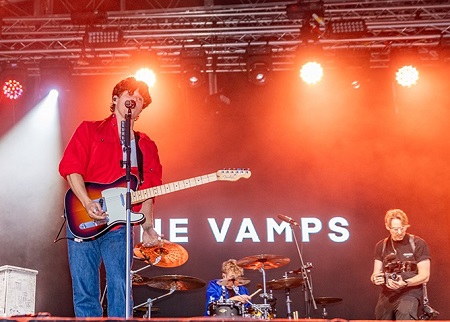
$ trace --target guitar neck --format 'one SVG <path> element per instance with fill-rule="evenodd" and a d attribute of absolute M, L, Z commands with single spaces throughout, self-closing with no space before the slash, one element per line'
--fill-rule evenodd
<path fill-rule="evenodd" d="M 210 174 L 196 177 L 166 184 L 141 190 L 136 191 L 131 193 L 131 203 L 134 204 L 140 203 L 148 199 L 158 196 L 182 190 L 212 182 L 217 181 L 218 179 L 216 172 Z"/>

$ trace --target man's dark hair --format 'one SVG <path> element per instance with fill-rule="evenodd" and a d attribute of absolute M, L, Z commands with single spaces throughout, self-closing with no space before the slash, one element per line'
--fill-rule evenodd
<path fill-rule="evenodd" d="M 143 109 L 147 107 L 152 101 L 149 91 L 148 85 L 145 82 L 137 80 L 133 77 L 127 77 L 116 84 L 113 90 L 112 95 L 112 99 L 115 96 L 119 97 L 125 90 L 131 95 L 138 89 L 144 100 L 143 105 Z M 115 104 L 111 104 L 110 110 L 113 112 L 115 108 Z"/>

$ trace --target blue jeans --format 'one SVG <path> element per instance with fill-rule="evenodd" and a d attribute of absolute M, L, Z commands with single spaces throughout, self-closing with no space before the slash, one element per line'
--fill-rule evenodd
<path fill-rule="evenodd" d="M 103 313 L 100 301 L 101 297 L 100 284 L 100 265 L 103 260 L 106 273 L 107 295 L 107 312 L 109 317 L 125 317 L 126 306 L 126 228 L 124 224 L 120 229 L 110 231 L 92 241 L 76 242 L 72 240 L 68 239 L 68 253 L 70 270 L 72 279 L 73 297 L 74 308 L 76 317 L 102 317 Z M 133 305 L 132 298 L 130 298 L 130 317 Z M 130 242 L 130 253 L 132 259 L 132 242 Z M 133 234 L 131 234 L 131 240 L 133 240 Z M 70 231 L 68 235 L 70 238 Z"/>

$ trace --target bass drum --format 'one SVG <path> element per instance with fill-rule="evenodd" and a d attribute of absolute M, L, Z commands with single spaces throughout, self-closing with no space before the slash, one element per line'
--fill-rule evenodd
<path fill-rule="evenodd" d="M 224 302 L 211 302 L 208 306 L 208 315 L 210 316 L 229 317 L 242 316 L 242 308 L 240 304 L 233 301 L 228 301 Z"/>

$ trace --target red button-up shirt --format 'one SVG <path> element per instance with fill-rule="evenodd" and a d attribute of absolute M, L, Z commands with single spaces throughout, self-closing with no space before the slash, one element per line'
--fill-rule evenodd
<path fill-rule="evenodd" d="M 81 174 L 86 182 L 107 183 L 111 183 L 120 178 L 126 174 L 125 169 L 120 165 L 123 158 L 123 150 L 118 133 L 117 126 L 117 120 L 114 114 L 113 114 L 102 121 L 85 121 L 81 123 L 74 133 L 66 148 L 59 166 L 59 171 L 62 177 L 66 179 L 69 174 L 76 173 Z M 145 133 L 135 132 L 139 137 L 138 144 L 143 156 L 143 181 L 139 188 L 144 189 L 162 184 L 162 167 L 160 163 L 157 147 L 155 143 Z M 131 172 L 138 177 L 138 167 L 132 167 Z"/>

